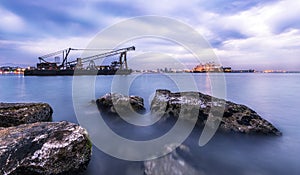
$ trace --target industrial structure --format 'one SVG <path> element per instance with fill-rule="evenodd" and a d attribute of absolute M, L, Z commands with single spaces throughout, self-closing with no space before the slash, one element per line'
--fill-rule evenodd
<path fill-rule="evenodd" d="M 216 64 L 213 62 L 208 62 L 210 63 L 200 64 L 193 68 L 191 72 L 194 73 L 205 73 L 209 72 L 216 73 L 254 73 L 255 71 L 254 69 L 238 70 L 232 70 L 232 68 L 230 67 L 224 67 L 218 64 Z"/>
<path fill-rule="evenodd" d="M 130 47 L 124 48 L 114 50 L 82 58 L 78 58 L 74 60 L 69 61 L 68 57 L 71 51 L 94 51 L 100 49 L 80 49 L 70 48 L 47 54 L 38 58 L 40 63 L 37 63 L 37 67 L 33 69 L 26 69 L 24 73 L 25 76 L 44 76 L 67 75 L 104 75 L 125 74 L 129 74 L 133 71 L 128 68 L 127 59 L 127 52 L 136 50 L 134 46 Z M 95 64 L 95 60 L 102 59 L 109 57 L 114 56 L 119 54 L 119 60 L 111 62 L 111 65 L 102 65 L 98 66 Z M 54 63 L 46 60 L 50 57 L 54 57 Z M 61 65 L 60 63 L 60 59 L 57 55 L 63 54 Z M 84 63 L 88 63 L 88 67 L 83 67 Z"/>
<path fill-rule="evenodd" d="M 221 65 L 217 64 L 216 64 L 213 62 L 208 62 L 210 63 L 200 64 L 193 68 L 192 72 L 194 73 L 198 73 L 213 72 L 232 72 L 231 67 L 222 67 Z"/>

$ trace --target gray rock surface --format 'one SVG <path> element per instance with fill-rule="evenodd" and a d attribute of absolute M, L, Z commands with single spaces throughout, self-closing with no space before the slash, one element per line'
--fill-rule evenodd
<path fill-rule="evenodd" d="M 154 98 L 151 104 L 151 110 L 152 114 L 159 116 L 163 118 L 175 117 L 176 118 L 180 117 L 189 120 L 194 117 L 197 117 L 197 124 L 204 125 L 209 117 L 210 120 L 215 121 L 219 120 L 220 124 L 219 128 L 223 130 L 229 131 L 233 131 L 243 133 L 259 133 L 275 135 L 281 135 L 281 132 L 277 129 L 270 123 L 264 119 L 259 116 L 256 112 L 244 105 L 238 104 L 220 99 L 215 98 L 211 96 L 203 94 L 199 92 L 187 92 L 173 93 L 168 90 L 163 90 L 159 89 L 161 90 L 157 90 Z"/>
<path fill-rule="evenodd" d="M 156 159 L 150 160 L 144 162 L 144 174 L 147 175 L 204 175 L 204 172 L 198 170 L 188 162 L 185 160 L 190 159 L 191 156 L 188 147 L 184 145 L 180 145 L 180 146 L 170 153 L 162 157 Z M 165 149 L 172 149 L 172 145 L 168 145 Z"/>
<path fill-rule="evenodd" d="M 129 115 L 136 112 L 141 114 L 145 112 L 146 110 L 144 106 L 144 103 L 143 98 L 136 96 L 127 96 L 117 93 L 109 93 L 105 95 L 96 100 L 96 105 L 97 103 L 98 108 L 101 112 L 105 112 L 111 114 L 120 114 L 120 113 Z"/>
<path fill-rule="evenodd" d="M 0 174 L 11 175 L 21 174 L 24 175 L 32 175 L 41 174 L 45 175 L 68 174 L 73 174 L 86 168 L 89 162 L 91 155 L 91 143 L 88 137 L 87 131 L 78 125 L 67 122 L 37 122 L 39 123 L 25 124 L 13 127 L 4 128 L 0 128 Z"/>
<path fill-rule="evenodd" d="M 38 122 L 42 122 L 51 121 L 52 119 L 52 115 L 53 111 L 49 104 L 43 103 L 0 103 L 0 127 L 4 127 L 17 126 L 23 124 L 33 123 Z"/>

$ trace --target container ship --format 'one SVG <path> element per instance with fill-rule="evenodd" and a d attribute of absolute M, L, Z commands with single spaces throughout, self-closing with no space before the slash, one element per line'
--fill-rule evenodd
<path fill-rule="evenodd" d="M 246 70 L 232 70 L 232 68 L 230 67 L 224 67 L 220 65 L 216 64 L 213 62 L 208 62 L 210 63 L 200 64 L 193 68 L 192 73 L 205 73 L 209 72 L 216 73 L 253 73 L 256 71 L 252 69 Z"/>
<path fill-rule="evenodd" d="M 215 72 L 232 72 L 231 67 L 223 67 L 220 65 L 216 64 L 213 62 L 208 62 L 210 63 L 200 64 L 193 68 L 192 72 L 194 73 L 198 73 Z"/>
<path fill-rule="evenodd" d="M 72 61 L 68 61 L 68 56 L 72 50 L 93 50 L 91 49 L 78 49 L 70 48 L 59 51 L 52 53 L 39 57 L 39 63 L 37 63 L 37 67 L 32 67 L 25 70 L 24 73 L 25 76 L 62 76 L 85 75 L 114 75 L 118 74 L 123 75 L 131 74 L 132 70 L 128 68 L 127 59 L 127 52 L 136 50 L 134 46 L 130 47 L 113 50 L 107 52 L 83 58 L 78 58 Z M 114 61 L 109 65 L 102 65 L 98 66 L 95 64 L 95 60 L 100 59 L 106 58 L 107 57 L 114 56 L 119 55 L 119 61 Z M 64 55 L 63 56 L 63 60 L 61 64 L 59 64 L 60 57 L 56 56 L 60 54 Z M 54 56 L 55 62 L 50 62 L 45 59 L 49 58 Z M 84 68 L 83 65 L 88 62 L 88 66 Z"/>

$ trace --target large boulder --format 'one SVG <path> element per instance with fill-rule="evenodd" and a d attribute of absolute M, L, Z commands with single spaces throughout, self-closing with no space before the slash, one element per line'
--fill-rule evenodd
<path fill-rule="evenodd" d="M 220 123 L 219 128 L 228 131 L 228 130 L 243 133 L 257 133 L 270 134 L 281 135 L 281 132 L 277 129 L 270 123 L 258 115 L 256 112 L 244 105 L 238 104 L 220 99 L 198 92 L 181 92 L 173 93 L 168 90 L 157 90 L 154 98 L 151 104 L 151 110 L 152 114 L 162 117 L 164 119 L 171 117 L 176 119 L 180 117 L 187 120 L 191 120 L 192 118 L 197 117 L 197 124 L 204 125 L 208 119 L 211 121 L 215 121 L 215 123 Z"/>
<path fill-rule="evenodd" d="M 22 124 L 26 124 L 38 122 L 44 122 L 51 121 L 52 119 L 52 115 L 53 111 L 49 104 L 43 103 L 0 103 L 0 127 L 4 127 L 17 126 Z"/>
<path fill-rule="evenodd" d="M 34 175 L 38 174 L 45 175 L 68 174 L 74 174 L 74 173 L 85 169 L 89 162 L 91 155 L 91 143 L 88 137 L 87 131 L 78 125 L 67 122 L 39 122 L 37 123 L 20 125 L 15 127 L 0 128 L 0 174 L 11 175 L 21 174 L 24 175 Z"/>
<path fill-rule="evenodd" d="M 191 160 L 192 156 L 189 151 L 188 147 L 184 145 L 181 145 L 178 147 L 170 153 L 162 157 L 151 160 L 144 161 L 144 174 L 147 175 L 186 175 L 184 174 L 193 175 L 204 175 L 204 172 L 199 170 L 189 162 L 186 160 Z M 171 151 L 173 146 L 172 144 L 165 147 L 167 149 L 171 149 Z"/>
<path fill-rule="evenodd" d="M 127 96 L 117 93 L 108 93 L 96 100 L 96 102 L 98 109 L 102 112 L 110 114 L 121 114 L 128 115 L 136 113 L 143 114 L 146 110 L 144 106 L 144 99 L 138 96 Z"/>

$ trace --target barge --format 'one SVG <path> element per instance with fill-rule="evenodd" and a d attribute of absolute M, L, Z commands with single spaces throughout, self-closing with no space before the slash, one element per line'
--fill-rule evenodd
<path fill-rule="evenodd" d="M 127 75 L 132 73 L 132 70 L 128 68 L 126 55 L 128 51 L 136 50 L 134 46 L 115 50 L 87 57 L 83 58 L 78 58 L 72 61 L 68 61 L 68 56 L 71 50 L 85 50 L 83 49 L 76 49 L 70 48 L 52 53 L 39 57 L 40 63 L 37 63 L 37 68 L 29 68 L 24 71 L 24 76 L 62 76 L 85 75 Z M 115 55 L 120 55 L 118 61 L 114 61 L 109 65 L 104 65 L 96 66 L 94 60 L 98 59 L 102 59 L 111 56 Z M 58 54 L 63 54 L 63 62 L 59 65 L 57 61 L 57 57 L 55 57 L 56 62 L 50 62 L 45 60 L 46 58 L 51 57 Z M 83 66 L 84 63 L 89 63 L 85 69 Z"/>

